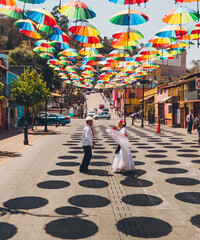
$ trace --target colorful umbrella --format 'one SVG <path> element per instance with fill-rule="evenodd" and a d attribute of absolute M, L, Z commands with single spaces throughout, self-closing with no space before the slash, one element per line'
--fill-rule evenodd
<path fill-rule="evenodd" d="M 182 36 L 188 33 L 187 32 L 184 28 L 180 27 L 182 26 L 171 25 L 169 26 L 167 26 L 162 29 L 157 33 L 156 32 L 156 36 L 161 37 L 165 37 L 172 38 L 170 37 L 176 38 L 180 36 Z"/>
<path fill-rule="evenodd" d="M 50 44 L 52 46 L 60 50 L 68 49 L 71 48 L 69 44 L 65 42 L 52 41 Z"/>
<path fill-rule="evenodd" d="M 59 66 L 60 65 L 60 61 L 57 59 L 50 59 L 50 61 L 49 59 L 47 63 L 52 65 Z"/>
<path fill-rule="evenodd" d="M 148 21 L 150 19 L 145 14 L 140 11 L 136 10 L 132 10 L 128 9 L 129 10 L 124 10 L 116 14 L 112 17 L 111 16 L 110 22 L 114 24 L 120 25 L 124 25 L 128 26 L 133 25 L 137 25 L 142 24 Z"/>
<path fill-rule="evenodd" d="M 150 0 L 109 0 L 109 1 L 117 4 L 130 5 L 130 4 L 133 5 L 135 4 L 140 5 L 141 3 L 145 3 L 149 1 Z"/>
<path fill-rule="evenodd" d="M 19 8 L 15 6 L 5 6 L 4 8 L 0 9 L 1 12 L 6 15 L 15 19 L 27 19 L 27 17 L 25 13 Z"/>
<path fill-rule="evenodd" d="M 64 15 L 68 17 L 74 18 L 77 19 L 90 19 L 95 17 L 96 15 L 94 11 L 83 2 L 79 1 L 71 1 L 60 7 L 59 12 Z"/>
<path fill-rule="evenodd" d="M 45 2 L 47 0 L 18 0 L 25 3 L 36 4 L 40 4 Z"/>
<path fill-rule="evenodd" d="M 90 43 L 86 43 L 83 42 L 79 44 L 84 47 L 97 48 L 102 48 L 103 46 L 103 44 L 101 43 L 96 43 L 92 44 Z"/>
<path fill-rule="evenodd" d="M 168 24 L 184 24 L 196 21 L 199 19 L 198 13 L 195 11 L 186 7 L 182 7 L 182 6 L 169 12 L 162 20 L 164 22 Z"/>
<path fill-rule="evenodd" d="M 113 38 L 118 39 L 121 41 L 128 41 L 126 40 L 134 41 L 139 40 L 145 37 L 137 30 L 131 27 L 124 27 L 117 32 L 112 35 Z"/>
<path fill-rule="evenodd" d="M 21 29 L 23 30 L 20 30 L 21 33 L 31 38 L 38 39 L 40 39 L 41 38 L 40 33 L 39 35 L 36 31 L 32 31 Z"/>
<path fill-rule="evenodd" d="M 33 51 L 40 52 L 45 52 L 52 53 L 56 51 L 55 48 L 51 47 L 53 48 L 39 47 L 34 48 L 35 50 Z"/>
<path fill-rule="evenodd" d="M 170 49 L 184 48 L 190 46 L 191 44 L 191 42 L 187 42 L 182 40 L 177 40 L 179 41 L 176 41 L 172 43 L 165 48 Z M 193 43 L 192 43 L 193 46 L 195 44 Z"/>
<path fill-rule="evenodd" d="M 38 24 L 37 27 L 39 30 L 44 32 L 48 34 L 48 35 L 53 34 L 62 34 L 63 32 L 59 26 L 57 25 L 52 26 L 48 26 L 43 24 Z"/>
<path fill-rule="evenodd" d="M 54 59 L 55 57 L 50 53 L 42 53 L 38 55 L 41 57 L 47 59 Z"/>
<path fill-rule="evenodd" d="M 51 26 L 53 26 L 57 25 L 57 24 L 52 14 L 46 10 L 44 9 L 31 9 L 33 10 L 28 10 L 27 13 L 28 17 L 34 21 L 40 24 Z"/>
<path fill-rule="evenodd" d="M 162 48 L 168 45 L 172 42 L 176 40 L 175 38 L 164 38 L 155 36 L 149 40 L 149 43 L 152 43 L 152 47 Z"/>
<path fill-rule="evenodd" d="M 120 50 L 114 50 L 109 53 L 109 57 L 128 57 L 129 56 L 128 52 L 127 52 L 123 50 L 118 49 Z"/>
<path fill-rule="evenodd" d="M 99 51 L 97 49 L 93 48 L 82 48 L 79 52 L 79 54 L 86 55 L 98 55 L 99 53 Z"/>
<path fill-rule="evenodd" d="M 197 2 L 197 12 L 199 16 L 199 0 L 175 0 L 175 3 L 188 3 Z"/>
<path fill-rule="evenodd" d="M 68 49 L 63 50 L 65 51 L 60 52 L 60 56 L 61 55 L 69 57 L 74 57 L 79 56 L 79 53 L 77 52 L 78 51 L 72 48 Z"/>
<path fill-rule="evenodd" d="M 77 35 L 74 35 L 74 38 L 79 41 L 83 43 L 87 43 L 94 44 L 100 43 L 100 41 L 98 37 L 94 36 L 90 37 Z"/>
<path fill-rule="evenodd" d="M 53 41 L 63 42 L 67 42 L 71 40 L 70 39 L 69 36 L 65 33 L 64 32 L 61 34 L 52 34 L 48 35 L 48 38 L 52 40 Z"/>
<path fill-rule="evenodd" d="M 72 33 L 76 35 L 87 36 L 97 36 L 99 35 L 99 31 L 91 24 L 86 20 L 81 20 L 83 21 L 77 20 L 79 21 L 75 21 L 75 22 L 68 30 Z"/>
<path fill-rule="evenodd" d="M 41 47 L 45 47 L 50 48 L 48 47 L 52 48 L 52 46 L 51 46 L 49 41 L 45 40 L 37 40 L 39 41 L 35 42 L 35 45 Z"/>
<path fill-rule="evenodd" d="M 15 0 L 0 0 L 0 4 L 8 6 L 16 6 L 16 4 Z"/>
<path fill-rule="evenodd" d="M 92 66 L 84 65 L 80 67 L 80 69 L 85 71 L 86 70 L 95 71 L 93 67 Z"/>
<path fill-rule="evenodd" d="M 30 31 L 36 31 L 37 29 L 36 23 L 29 19 L 25 19 L 27 20 L 19 20 L 14 23 L 18 28 Z"/>

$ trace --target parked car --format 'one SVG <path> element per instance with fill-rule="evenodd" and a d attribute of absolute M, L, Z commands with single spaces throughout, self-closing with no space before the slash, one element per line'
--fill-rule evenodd
<path fill-rule="evenodd" d="M 63 124 L 61 125 L 65 126 L 65 124 L 69 124 L 70 122 L 70 118 L 71 117 L 60 114 L 54 113 L 51 113 L 47 114 L 47 123 L 51 123 L 55 124 L 56 122 L 57 121 L 58 121 L 58 125 Z M 39 118 L 39 123 L 43 125 L 45 124 L 45 114 L 43 115 Z"/>
<path fill-rule="evenodd" d="M 88 116 L 89 116 L 93 117 L 96 113 L 94 110 L 89 110 L 88 112 Z"/>
<path fill-rule="evenodd" d="M 99 109 L 103 109 L 105 107 L 104 104 L 99 104 Z"/>
<path fill-rule="evenodd" d="M 90 91 L 86 91 L 86 95 L 90 95 Z"/>
<path fill-rule="evenodd" d="M 105 112 L 109 112 L 109 109 L 107 108 L 103 108 L 104 113 Z"/>
<path fill-rule="evenodd" d="M 97 120 L 101 118 L 106 118 L 107 120 L 111 119 L 111 116 L 109 112 L 101 112 L 97 114 L 92 117 L 96 120 Z"/>
<path fill-rule="evenodd" d="M 95 93 L 95 89 L 94 91 L 92 88 L 91 93 Z"/>

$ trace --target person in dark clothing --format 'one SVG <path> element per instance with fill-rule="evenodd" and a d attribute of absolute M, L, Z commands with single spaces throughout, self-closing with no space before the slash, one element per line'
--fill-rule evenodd
<path fill-rule="evenodd" d="M 190 115 L 189 113 L 186 117 L 187 127 L 187 132 L 191 134 L 192 132 L 192 128 L 194 121 L 194 115 L 192 114 L 192 110 L 190 110 Z"/>

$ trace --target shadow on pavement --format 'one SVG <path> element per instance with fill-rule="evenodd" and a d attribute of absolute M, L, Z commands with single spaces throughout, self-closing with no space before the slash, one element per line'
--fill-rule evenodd
<path fill-rule="evenodd" d="M 0 160 L 1 158 L 10 157 L 21 157 L 22 155 L 22 154 L 15 152 L 1 151 L 0 152 Z"/>
<path fill-rule="evenodd" d="M 80 208 L 69 206 L 64 206 L 66 207 L 62 207 L 55 209 L 55 211 L 56 213 L 62 215 L 77 215 L 82 213 L 82 209 Z"/>
<path fill-rule="evenodd" d="M 200 193 L 198 192 L 181 192 L 183 193 L 179 193 L 175 195 L 175 198 L 183 202 L 185 202 L 195 204 L 200 204 Z"/>
<path fill-rule="evenodd" d="M 109 185 L 106 181 L 98 180 L 90 179 L 92 180 L 84 180 L 79 182 L 79 185 L 83 187 L 90 188 L 95 188 L 93 189 L 100 188 L 104 188 L 108 186 Z"/>
<path fill-rule="evenodd" d="M 67 187 L 71 184 L 65 181 L 53 180 L 51 181 L 47 181 L 41 182 L 37 184 L 37 187 L 45 189 L 58 189 Z"/>
<path fill-rule="evenodd" d="M 155 206 L 160 204 L 164 201 L 158 197 L 150 195 L 142 194 L 131 194 L 133 195 L 128 195 L 122 198 L 122 200 L 124 203 L 136 206 Z"/>
<path fill-rule="evenodd" d="M 6 240 L 11 238 L 17 233 L 17 229 L 14 225 L 4 222 L 0 222 L 0 239 L 2 240 Z"/>

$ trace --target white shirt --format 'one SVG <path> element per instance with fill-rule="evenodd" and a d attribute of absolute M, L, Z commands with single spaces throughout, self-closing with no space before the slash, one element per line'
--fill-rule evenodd
<path fill-rule="evenodd" d="M 93 135 L 91 127 L 87 124 L 84 129 L 83 131 L 82 138 L 82 146 L 93 146 Z"/>

